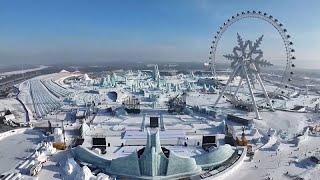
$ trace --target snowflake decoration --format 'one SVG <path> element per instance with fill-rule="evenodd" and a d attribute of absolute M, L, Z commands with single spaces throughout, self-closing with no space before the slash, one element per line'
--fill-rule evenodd
<path fill-rule="evenodd" d="M 263 55 L 262 49 L 258 49 L 261 44 L 263 36 L 263 35 L 257 39 L 254 43 L 252 41 L 248 40 L 244 42 L 238 33 L 237 32 L 237 36 L 238 46 L 234 47 L 233 50 L 233 54 L 228 54 L 223 56 L 231 61 L 231 68 L 234 70 L 240 66 L 241 69 L 241 66 L 246 69 L 247 73 L 243 72 L 243 70 L 237 71 L 236 75 L 234 77 L 239 76 L 245 79 L 247 74 L 252 84 L 254 84 L 256 80 L 256 76 L 255 75 L 261 71 L 261 67 L 268 67 L 274 65 L 269 62 L 269 61 L 262 59 Z"/>

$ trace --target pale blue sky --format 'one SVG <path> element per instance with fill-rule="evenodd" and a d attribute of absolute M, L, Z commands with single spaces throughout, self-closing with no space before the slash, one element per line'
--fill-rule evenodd
<path fill-rule="evenodd" d="M 47 64 L 64 62 L 71 63 L 90 61 L 95 62 L 130 61 L 205 61 L 208 56 L 213 34 L 226 19 L 238 12 L 249 10 L 260 10 L 271 14 L 282 22 L 292 36 L 295 46 L 298 65 L 308 68 L 320 68 L 318 54 L 320 46 L 320 1 L 316 0 L 309 1 L 295 0 L 270 0 L 266 1 L 258 0 L 164 0 L 158 1 L 150 0 L 27 0 L 0 0 L 0 64 L 21 64 L 36 63 Z M 218 49 L 218 57 L 231 51 L 236 42 L 236 33 L 238 32 L 246 39 L 253 39 L 264 34 L 263 50 L 266 58 L 281 62 L 284 57 L 284 50 L 280 37 L 272 27 L 264 22 L 260 22 L 253 20 L 244 20 L 234 25 L 231 29 L 227 31 L 222 39 Z"/>

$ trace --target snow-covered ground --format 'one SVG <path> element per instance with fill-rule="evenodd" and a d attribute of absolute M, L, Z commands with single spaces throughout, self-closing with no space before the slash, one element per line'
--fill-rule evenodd
<path fill-rule="evenodd" d="M 3 139 L 1 139 L 0 144 L 0 162 L 1 160 L 0 167 L 0 174 L 4 173 L 5 172 L 13 170 L 26 158 L 32 153 L 32 151 L 37 145 L 41 140 L 41 135 L 42 134 L 37 131 L 31 130 L 27 130 L 22 133 L 14 133 L 11 135 Z"/>
<path fill-rule="evenodd" d="M 4 99 L 0 99 L 0 111 L 10 110 L 14 115 L 15 117 L 14 121 L 18 123 L 22 123 L 26 122 L 26 118 L 25 111 L 23 108 L 22 104 L 17 100 L 14 98 L 6 98 Z"/>
<path fill-rule="evenodd" d="M 311 156 L 314 151 L 320 151 L 320 137 L 310 137 L 298 146 L 297 147 L 292 144 L 281 143 L 278 151 L 256 151 L 254 158 L 250 161 L 246 160 L 240 168 L 231 175 L 226 178 L 226 180 L 241 179 L 265 179 L 269 177 L 275 180 L 288 179 L 294 179 L 294 177 L 299 177 L 303 178 L 307 180 L 316 180 L 320 179 L 320 172 L 319 165 L 316 165 L 305 159 Z"/>
<path fill-rule="evenodd" d="M 188 75 L 166 76 L 159 81 L 154 81 L 146 74 L 140 72 L 131 74 L 126 81 L 113 87 L 106 87 L 100 86 L 100 80 L 91 78 L 89 74 L 85 76 L 79 73 L 70 73 L 65 71 L 37 77 L 32 80 L 42 80 L 51 81 L 64 88 L 71 93 L 65 97 L 56 98 L 62 105 L 60 109 L 49 113 L 40 119 L 31 119 L 34 126 L 45 127 L 49 120 L 55 128 L 61 125 L 63 119 L 66 132 L 67 143 L 71 143 L 76 134 L 72 132 L 80 127 L 80 121 L 72 119 L 72 114 L 78 109 L 85 108 L 94 101 L 96 113 L 92 114 L 84 121 L 90 124 L 90 131 L 84 133 L 85 137 L 84 147 L 92 148 L 92 137 L 107 137 L 107 141 L 111 145 L 105 150 L 109 153 L 103 155 L 107 160 L 125 156 L 142 147 L 145 143 L 144 132 L 141 131 L 143 126 L 148 127 L 150 116 L 163 117 L 166 131 L 162 132 L 163 142 L 173 142 L 171 135 L 181 136 L 183 141 L 176 140 L 176 146 L 166 146 L 171 150 L 182 156 L 188 157 L 203 153 L 201 145 L 203 135 L 215 135 L 220 145 L 224 144 L 223 122 L 228 114 L 234 114 L 252 119 L 255 114 L 235 108 L 226 98 L 222 98 L 217 107 L 212 107 L 219 94 L 203 91 L 203 86 L 196 84 L 198 77 L 192 77 Z M 296 136 L 305 132 L 305 127 L 319 124 L 319 115 L 313 112 L 319 100 L 317 95 L 311 93 L 307 95 L 302 95 L 289 99 L 276 99 L 274 104 L 281 104 L 281 108 L 271 111 L 267 109 L 260 109 L 261 120 L 253 119 L 253 126 L 243 129 L 248 140 L 252 140 L 252 144 L 255 154 L 252 160 L 247 159 L 230 175 L 225 179 L 264 179 L 268 177 L 275 179 L 290 179 L 290 177 L 300 177 L 312 179 L 319 176 L 319 167 L 311 164 L 307 159 L 320 145 L 320 138 L 306 135 L 299 138 L 300 142 L 295 144 Z M 216 112 L 216 117 L 200 112 L 181 115 L 177 114 L 168 114 L 167 109 L 167 103 L 169 99 L 183 93 L 187 91 L 186 102 L 188 107 L 198 106 L 200 108 L 208 109 Z M 71 156 L 67 151 L 61 151 L 47 161 L 39 175 L 39 179 L 61 179 L 64 173 L 62 169 L 56 165 L 59 161 L 64 161 Z M 31 117 L 35 114 L 34 107 L 30 92 L 30 84 L 28 80 L 19 85 L 20 93 L 18 97 L 25 103 Z M 123 100 L 132 96 L 137 97 L 140 101 L 141 115 L 129 115 L 121 111 Z M 0 100 L 16 112 L 19 119 L 23 119 L 24 112 L 21 106 L 15 104 L 15 99 Z M 228 121 L 224 122 L 234 128 L 236 137 L 241 137 L 243 125 Z M 81 80 L 76 80 L 69 84 L 64 83 L 65 78 L 76 76 Z M 239 91 L 239 97 L 248 98 L 248 92 L 244 88 Z M 109 96 L 108 92 L 117 92 L 117 97 L 116 101 Z M 266 88 L 271 91 L 277 88 L 270 83 L 266 83 Z M 303 111 L 291 110 L 297 106 L 305 106 Z M 113 114 L 107 111 L 107 108 L 118 109 L 117 113 Z M 86 168 L 80 168 L 81 173 L 86 172 L 91 176 Z M 147 117 L 143 125 L 143 113 Z M 182 146 L 185 141 L 189 143 L 187 147 Z M 121 143 L 131 145 L 121 147 Z M 126 73 L 120 75 L 123 80 Z M 268 132 L 274 132 L 270 138 Z M 257 98 L 259 102 L 263 98 Z"/>

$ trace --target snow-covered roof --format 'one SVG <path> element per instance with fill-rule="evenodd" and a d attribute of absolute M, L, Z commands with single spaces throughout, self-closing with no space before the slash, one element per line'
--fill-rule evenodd
<path fill-rule="evenodd" d="M 6 115 L 4 116 L 6 120 L 14 120 L 15 118 L 14 114 L 8 114 L 10 115 Z"/>

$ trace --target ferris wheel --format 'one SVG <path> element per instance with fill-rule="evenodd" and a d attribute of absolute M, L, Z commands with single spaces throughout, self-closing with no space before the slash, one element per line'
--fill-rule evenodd
<path fill-rule="evenodd" d="M 231 73 L 228 81 L 232 81 L 237 76 L 241 78 L 238 86 L 233 94 L 236 95 L 243 80 L 244 79 L 248 85 L 252 99 L 252 104 L 256 113 L 257 118 L 260 118 L 257 108 L 258 101 L 254 98 L 251 86 L 255 86 L 253 81 L 258 81 L 262 88 L 265 97 L 263 101 L 273 110 L 271 99 L 276 95 L 288 96 L 294 89 L 291 85 L 293 73 L 293 69 L 296 65 L 292 62 L 296 59 L 294 55 L 293 43 L 290 36 L 287 31 L 279 20 L 268 14 L 260 11 L 247 11 L 238 13 L 230 18 L 220 26 L 213 39 L 208 63 L 206 64 L 210 67 L 212 75 L 217 79 L 216 64 L 216 53 L 218 44 L 225 31 L 232 25 L 237 22 L 244 19 L 250 19 L 252 18 L 261 20 L 267 22 L 275 28 L 283 41 L 286 58 L 285 66 L 279 76 L 277 83 L 277 88 L 268 94 L 260 76 L 260 71 L 262 67 L 272 66 L 272 63 L 266 60 L 262 59 L 262 50 L 258 48 L 262 41 L 263 35 L 254 42 L 249 40 L 243 41 L 239 34 L 237 35 L 238 45 L 233 50 L 233 54 L 224 55 L 225 59 L 231 60 L 232 75 Z M 216 106 L 227 87 L 230 82 L 227 82 L 227 85 L 223 89 L 215 103 L 214 106 Z M 255 58 L 251 57 L 255 55 Z"/>

